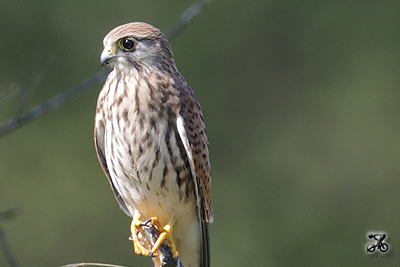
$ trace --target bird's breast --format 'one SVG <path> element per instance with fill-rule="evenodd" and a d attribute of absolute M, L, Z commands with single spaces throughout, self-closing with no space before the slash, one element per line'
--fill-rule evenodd
<path fill-rule="evenodd" d="M 121 85 L 117 84 L 113 92 L 108 91 L 108 97 L 113 96 L 109 101 L 108 116 L 104 118 L 105 122 L 105 132 L 104 139 L 105 155 L 112 182 L 128 207 L 133 210 L 139 210 L 145 218 L 164 213 L 165 220 L 173 215 L 185 212 L 189 206 L 191 211 L 195 205 L 194 182 L 190 169 L 189 159 L 187 155 L 176 126 L 176 115 L 173 111 L 174 109 L 168 106 L 175 102 L 174 95 L 164 96 L 143 85 L 143 81 L 136 80 L 124 91 Z"/>

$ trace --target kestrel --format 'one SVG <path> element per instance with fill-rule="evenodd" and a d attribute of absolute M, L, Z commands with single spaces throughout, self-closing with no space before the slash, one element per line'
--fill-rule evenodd
<path fill-rule="evenodd" d="M 136 253 L 150 256 L 157 255 L 158 245 L 146 250 L 139 235 L 142 222 L 146 220 L 157 226 L 161 233 L 157 243 L 167 242 L 175 256 L 179 254 L 179 259 L 185 267 L 210 266 L 209 232 L 208 226 L 213 220 L 210 189 L 211 183 L 208 144 L 203 117 L 199 103 L 193 91 L 177 69 L 169 43 L 159 29 L 145 23 L 135 22 L 116 27 L 106 35 L 103 42 L 104 48 L 100 60 L 102 66 L 109 65 L 112 69 L 98 97 L 95 121 L 95 144 L 98 157 L 120 207 L 133 218 L 131 226 L 132 237 Z"/>

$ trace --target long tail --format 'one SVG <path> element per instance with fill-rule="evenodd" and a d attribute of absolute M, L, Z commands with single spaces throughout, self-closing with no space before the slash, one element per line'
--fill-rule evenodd
<path fill-rule="evenodd" d="M 209 226 L 207 222 L 202 221 L 200 222 L 201 226 L 201 243 L 202 241 L 201 248 L 201 262 L 200 267 L 210 267 L 210 251 L 209 232 Z"/>

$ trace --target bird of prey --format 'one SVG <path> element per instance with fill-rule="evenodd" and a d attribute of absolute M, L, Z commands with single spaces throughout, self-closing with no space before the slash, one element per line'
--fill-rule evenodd
<path fill-rule="evenodd" d="M 202 112 L 194 92 L 177 69 L 169 43 L 159 29 L 143 22 L 133 22 L 116 27 L 106 35 L 103 42 L 104 48 L 100 60 L 103 67 L 107 65 L 112 68 L 98 97 L 95 120 L 95 144 L 98 158 L 121 208 L 133 218 L 131 226 L 132 237 L 136 253 L 155 257 L 160 244 L 166 242 L 175 256 L 179 255 L 180 262 L 186 267 L 210 267 L 210 253 L 208 224 L 213 221 L 213 215 L 210 190 L 211 182 L 208 144 Z M 157 226 L 161 234 L 156 243 L 151 249 L 146 248 L 140 238 L 141 227 L 146 220 Z"/>

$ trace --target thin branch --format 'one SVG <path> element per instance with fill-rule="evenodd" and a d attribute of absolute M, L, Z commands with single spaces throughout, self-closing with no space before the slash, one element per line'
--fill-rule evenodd
<path fill-rule="evenodd" d="M 68 91 L 65 92 L 33 108 L 26 114 L 22 115 L 27 101 L 29 100 L 30 94 L 38 85 L 44 72 L 38 74 L 30 86 L 31 90 L 27 90 L 27 95 L 14 106 L 13 116 L 7 122 L 0 126 L 0 137 L 4 136 L 14 131 L 31 122 L 40 116 L 60 105 L 61 105 L 95 85 L 103 82 L 106 78 L 109 72 L 107 69 L 98 73 L 94 76 L 88 79 L 81 84 Z M 205 4 L 211 0 L 199 0 L 188 8 L 176 22 L 165 31 L 165 35 L 168 40 L 172 39 L 182 32 L 183 30 L 195 16 L 199 14 Z"/>
<path fill-rule="evenodd" d="M 3 252 L 5 256 L 6 260 L 10 267 L 17 267 L 18 265 L 15 257 L 12 251 L 6 236 L 4 229 L 0 226 L 0 247 Z M 20 213 L 21 211 L 20 207 L 15 207 L 4 211 L 0 212 L 0 222 L 3 221 L 7 221 L 15 219 Z"/>
<path fill-rule="evenodd" d="M 164 32 L 165 37 L 170 41 L 175 37 L 179 35 L 194 17 L 200 13 L 204 6 L 206 4 L 212 0 L 199 0 L 187 9 L 182 15 L 180 19 L 179 19 L 171 26 L 166 30 Z"/>
<path fill-rule="evenodd" d="M 164 242 L 163 242 L 158 249 L 156 254 L 153 258 L 153 262 L 159 262 L 154 266 L 175 267 L 184 267 L 177 256 L 175 259 L 169 246 Z M 145 248 L 150 250 L 154 246 L 157 241 L 160 234 L 159 230 L 157 229 L 155 225 L 151 224 L 151 220 L 147 220 L 142 226 L 140 232 L 138 236 L 141 243 Z M 73 267 L 90 266 L 113 267 L 126 267 L 128 266 L 123 266 L 111 264 L 99 263 L 76 263 L 60 266 L 63 267 Z"/>
<path fill-rule="evenodd" d="M 158 249 L 156 259 L 152 261 L 156 262 L 154 266 L 177 267 L 184 267 L 180 261 L 178 256 L 174 258 L 170 247 L 164 242 L 163 242 Z M 150 251 L 154 246 L 158 239 L 160 235 L 159 231 L 155 225 L 151 224 L 151 220 L 147 220 L 142 226 L 141 239 L 142 245 L 146 245 Z M 161 264 L 156 264 L 157 261 Z"/>
<path fill-rule="evenodd" d="M 15 84 L 12 84 L 10 87 L 0 94 L 0 103 L 7 103 L 13 97 L 21 91 L 21 88 Z"/>
<path fill-rule="evenodd" d="M 85 263 L 81 262 L 83 263 L 79 263 L 64 265 L 60 267 L 74 267 L 89 266 L 93 266 L 110 267 L 127 267 L 129 266 L 116 265 L 112 264 L 98 263 Z"/>
<path fill-rule="evenodd" d="M 97 74 L 91 78 L 88 79 L 81 84 L 68 91 L 65 92 L 31 109 L 31 111 L 27 114 L 17 118 L 12 118 L 7 122 L 0 127 L 0 137 L 4 136 L 14 131 L 31 122 L 48 111 L 70 100 L 74 97 L 80 94 L 88 89 L 93 86 L 105 80 L 109 72 L 110 71 L 102 71 Z"/>
<path fill-rule="evenodd" d="M 17 119 L 21 117 L 22 113 L 24 110 L 27 103 L 31 97 L 34 91 L 36 90 L 44 76 L 51 62 L 53 61 L 54 57 L 50 58 L 52 59 L 46 60 L 46 62 L 41 67 L 40 71 L 33 76 L 33 78 L 32 82 L 30 86 L 20 91 L 20 96 L 14 105 L 14 107 L 11 113 L 11 118 L 13 118 Z"/>
<path fill-rule="evenodd" d="M 11 208 L 7 210 L 3 211 L 0 212 L 0 222 L 5 221 L 9 221 L 14 219 L 21 214 L 21 208 L 18 206 Z"/>
<path fill-rule="evenodd" d="M 0 246 L 10 267 L 17 267 L 18 265 L 16 259 L 13 254 L 8 242 L 5 232 L 1 226 L 0 228 Z"/>

